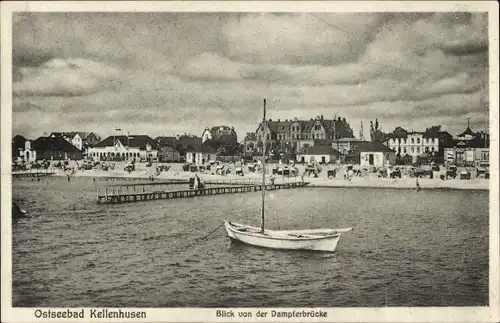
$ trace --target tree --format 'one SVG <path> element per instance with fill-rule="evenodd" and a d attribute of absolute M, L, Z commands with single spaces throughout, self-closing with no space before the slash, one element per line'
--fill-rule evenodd
<path fill-rule="evenodd" d="M 437 132 L 441 131 L 441 125 L 436 125 L 432 126 L 428 128 L 426 128 L 426 132 Z"/>
<path fill-rule="evenodd" d="M 370 121 L 370 133 L 371 141 L 374 142 L 382 142 L 385 138 L 386 136 L 387 135 L 382 132 L 378 119 L 375 120 L 375 124 L 374 126 L 373 121 Z"/>
<path fill-rule="evenodd" d="M 395 128 L 392 133 L 396 138 L 406 137 L 408 133 L 409 132 L 405 129 L 399 126 Z"/>

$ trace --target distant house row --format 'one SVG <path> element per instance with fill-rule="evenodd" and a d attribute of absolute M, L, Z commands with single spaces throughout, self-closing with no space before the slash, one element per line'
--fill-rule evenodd
<path fill-rule="evenodd" d="M 232 145 L 238 145 L 236 132 L 233 127 L 221 126 L 204 129 L 201 138 L 194 135 L 168 136 L 161 136 L 154 139 L 146 135 L 125 135 L 109 136 L 102 141 L 98 135 L 93 133 L 73 132 L 54 132 L 47 136 L 40 137 L 35 140 L 29 140 L 17 134 L 12 140 L 12 148 L 13 158 L 20 158 L 28 162 L 45 159 L 52 160 L 68 159 L 79 160 L 86 157 L 102 161 L 128 161 L 157 160 L 161 162 L 174 162 L 185 161 L 202 164 L 215 159 L 216 154 L 222 151 L 221 146 L 228 147 Z"/>
<path fill-rule="evenodd" d="M 409 158 L 409 162 L 415 162 L 420 157 L 431 157 L 437 162 L 463 164 L 489 160 L 489 135 L 482 132 L 473 132 L 468 125 L 466 130 L 455 137 L 445 131 L 405 132 L 390 135 L 384 142 L 370 142 L 355 138 L 347 127 L 343 134 L 347 136 L 338 138 L 330 127 L 336 123 L 346 125 L 342 120 L 326 122 L 321 116 L 307 122 L 296 120 L 272 123 L 264 133 L 261 124 L 256 134 L 247 134 L 243 145 L 239 145 L 234 127 L 220 126 L 205 129 L 200 137 L 193 135 L 150 137 L 146 135 L 110 136 L 102 140 L 94 133 L 71 132 L 63 133 L 55 133 L 33 140 L 28 140 L 21 136 L 15 136 L 12 141 L 12 152 L 14 157 L 30 161 L 46 159 L 68 159 L 78 160 L 86 157 L 103 161 L 131 161 L 156 160 L 162 162 L 187 162 L 195 164 L 205 164 L 221 156 L 247 156 L 252 158 L 262 154 L 262 135 L 266 133 L 269 137 L 266 150 L 270 156 L 279 151 L 278 158 L 286 157 L 302 163 L 317 162 L 321 163 L 346 162 L 369 166 L 383 166 L 396 163 L 398 159 Z M 313 133 L 306 137 L 304 130 Z"/>
<path fill-rule="evenodd" d="M 50 159 L 58 160 L 59 159 L 70 159 L 77 160 L 82 158 L 86 149 L 96 144 L 100 141 L 100 137 L 96 134 L 92 132 L 54 132 L 49 135 L 40 137 L 35 140 L 30 140 L 20 135 L 14 136 L 12 140 L 12 158 L 20 158 L 28 162 L 37 160 Z"/>
<path fill-rule="evenodd" d="M 307 123 L 299 120 L 280 122 L 266 122 L 267 126 L 260 125 L 255 133 L 247 133 L 244 143 L 245 149 L 245 154 L 254 156 L 262 153 L 264 134 L 266 135 L 266 150 L 270 156 L 276 152 L 302 163 L 317 162 L 321 163 L 344 162 L 359 164 L 363 166 L 383 166 L 389 164 L 394 164 L 403 158 L 408 162 L 415 162 L 422 158 L 440 163 L 453 163 L 462 164 L 489 161 L 489 135 L 483 132 L 473 132 L 468 124 L 466 130 L 455 137 L 446 131 L 432 129 L 422 132 L 413 131 L 390 134 L 388 138 L 381 142 L 370 142 L 356 138 L 347 133 L 343 136 L 332 136 L 334 130 L 328 128 L 329 123 L 320 117 Z M 299 136 L 293 133 L 298 130 L 303 131 Z M 323 132 L 325 134 L 318 134 L 314 130 Z M 305 125 L 305 128 L 297 128 Z M 308 130 L 311 134 L 307 135 Z"/>

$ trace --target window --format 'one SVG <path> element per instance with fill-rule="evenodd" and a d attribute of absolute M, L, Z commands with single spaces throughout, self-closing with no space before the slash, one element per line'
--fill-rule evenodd
<path fill-rule="evenodd" d="M 414 138 L 411 138 L 411 143 L 414 144 Z"/>
<path fill-rule="evenodd" d="M 414 147 L 412 147 L 411 150 L 412 154 L 415 150 Z"/>
<path fill-rule="evenodd" d="M 398 153 L 401 153 L 401 147 L 398 147 Z"/>
<path fill-rule="evenodd" d="M 417 153 L 420 153 L 420 147 L 417 147 Z"/>
<path fill-rule="evenodd" d="M 431 151 L 434 152 L 435 150 L 435 148 L 433 147 L 431 147 Z"/>
<path fill-rule="evenodd" d="M 429 139 L 427 137 L 426 142 L 427 143 L 429 143 Z"/>
<path fill-rule="evenodd" d="M 481 160 L 483 160 L 488 161 L 489 159 L 489 151 L 481 151 Z"/>
<path fill-rule="evenodd" d="M 314 130 L 321 130 L 321 125 L 320 124 L 316 124 L 314 128 Z"/>
<path fill-rule="evenodd" d="M 417 144 L 420 144 L 420 138 L 417 138 Z"/>
<path fill-rule="evenodd" d="M 407 152 L 407 148 L 405 147 L 403 148 L 405 155 Z"/>
<path fill-rule="evenodd" d="M 425 151 L 426 153 L 429 152 L 429 147 L 425 147 Z"/>
<path fill-rule="evenodd" d="M 407 139 L 405 137 L 404 139 L 404 144 L 408 143 L 407 142 Z"/>

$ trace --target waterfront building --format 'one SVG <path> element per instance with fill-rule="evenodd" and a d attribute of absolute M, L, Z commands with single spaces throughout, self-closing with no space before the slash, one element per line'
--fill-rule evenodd
<path fill-rule="evenodd" d="M 452 146 L 445 148 L 445 162 L 448 164 L 454 164 L 460 166 L 471 166 L 481 164 L 489 163 L 489 134 L 481 131 L 479 132 L 473 132 L 468 123 L 466 130 L 455 137 Z"/>
<path fill-rule="evenodd" d="M 364 167 L 384 167 L 390 165 L 394 165 L 396 162 L 396 151 L 387 147 L 381 143 L 377 142 L 363 142 L 353 146 L 349 153 L 345 157 L 345 162 L 347 163 L 358 164 Z"/>
<path fill-rule="evenodd" d="M 281 152 L 294 154 L 302 152 L 314 145 L 314 140 L 322 140 L 327 139 L 331 140 L 343 138 L 353 138 L 353 131 L 347 122 L 345 118 L 326 119 L 321 115 L 313 119 L 307 120 L 299 120 L 298 118 L 273 121 L 272 119 L 260 124 L 254 134 L 247 134 L 244 143 L 245 147 L 244 149 L 245 153 L 253 152 L 258 154 L 262 152 L 262 142 L 266 134 L 266 141 L 271 149 Z"/>
<path fill-rule="evenodd" d="M 189 149 L 186 153 L 186 162 L 191 163 L 197 165 L 204 165 L 210 162 L 211 161 L 215 161 L 217 156 L 216 150 L 210 145 L 201 145 L 193 149 Z"/>
<path fill-rule="evenodd" d="M 159 146 L 158 149 L 158 158 L 159 162 L 179 162 L 180 160 L 180 155 L 178 151 L 176 149 L 169 146 Z"/>
<path fill-rule="evenodd" d="M 444 149 L 453 145 L 453 136 L 446 131 L 406 132 L 403 131 L 396 134 L 392 133 L 389 136 L 383 143 L 389 148 L 395 150 L 398 155 L 402 157 L 403 156 L 408 155 L 412 157 L 413 162 L 416 162 L 418 157 L 424 155 L 432 156 L 436 161 L 442 163 L 444 158 Z"/>
<path fill-rule="evenodd" d="M 88 156 L 95 160 L 108 161 L 130 161 L 134 160 L 139 161 L 153 160 L 157 158 L 158 151 L 156 142 L 153 139 L 146 135 L 130 135 L 128 136 L 121 135 L 117 136 L 110 136 L 100 142 L 89 148 Z"/>
<path fill-rule="evenodd" d="M 33 141 L 26 140 L 25 145 L 24 158 L 28 163 L 36 160 L 65 160 L 69 159 L 74 160 L 82 160 L 82 152 L 77 148 L 62 137 L 47 137 L 42 136 Z"/>
<path fill-rule="evenodd" d="M 315 162 L 323 164 L 334 163 L 340 163 L 343 159 L 343 154 L 332 147 L 331 144 L 316 144 L 316 145 L 309 147 L 305 149 L 301 152 L 296 155 L 297 162 L 304 163 L 311 163 Z"/>

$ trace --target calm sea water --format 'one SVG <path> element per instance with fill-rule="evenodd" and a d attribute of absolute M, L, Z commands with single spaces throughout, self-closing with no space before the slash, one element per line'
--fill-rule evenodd
<path fill-rule="evenodd" d="M 260 217 L 260 192 L 114 205 L 99 205 L 95 203 L 95 185 L 100 183 L 87 178 L 76 178 L 69 182 L 64 178 L 44 178 L 39 182 L 27 180 L 13 180 L 13 198 L 33 216 L 13 222 L 13 307 L 28 307 L 98 306 L 107 307 L 244 307 L 319 306 L 324 307 L 351 306 L 479 306 L 488 304 L 488 191 L 462 191 L 367 189 L 343 188 L 280 190 L 267 195 L 267 221 L 269 228 L 293 229 L 331 227 L 354 227 L 355 231 L 342 236 L 336 252 L 332 254 L 300 251 L 277 251 L 230 243 L 222 227 L 203 240 L 198 240 L 218 227 L 225 218 L 258 226 Z"/>

